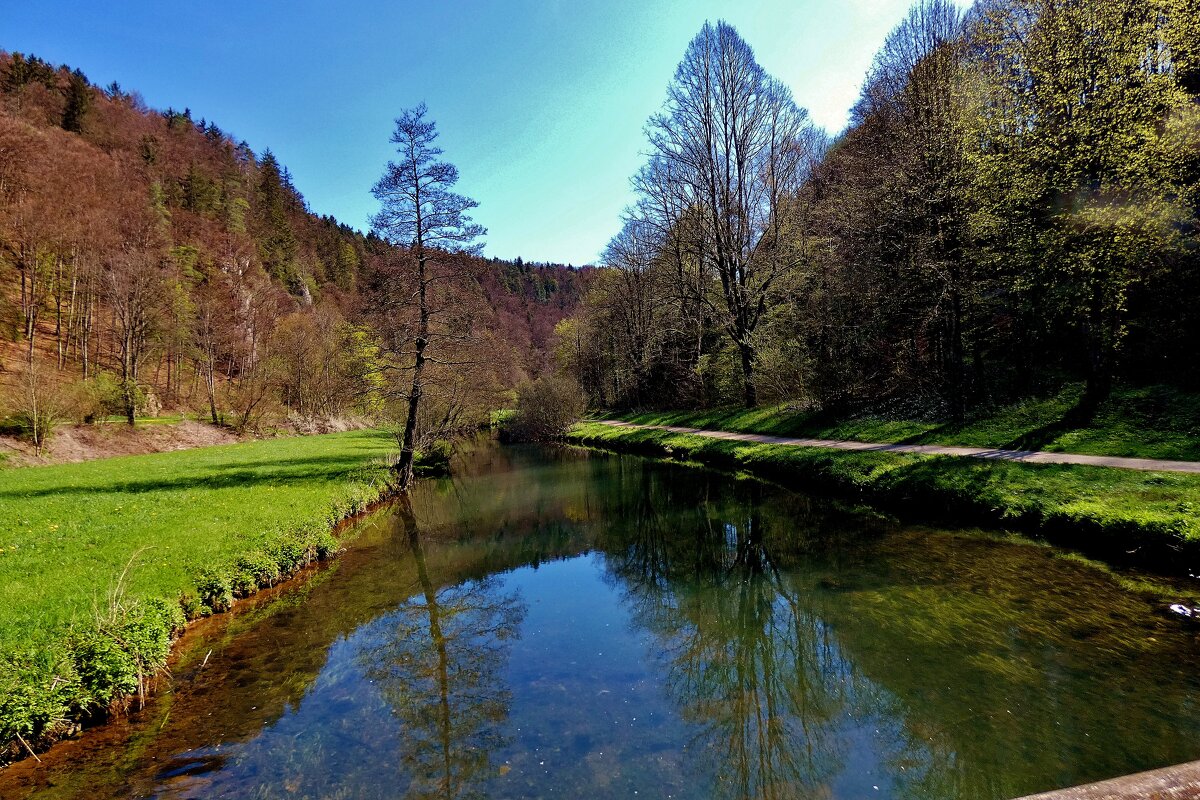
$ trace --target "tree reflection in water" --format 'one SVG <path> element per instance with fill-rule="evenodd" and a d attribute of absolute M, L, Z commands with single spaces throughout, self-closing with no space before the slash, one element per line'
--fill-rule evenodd
<path fill-rule="evenodd" d="M 412 503 L 367 529 L 336 567 L 322 571 L 292 600 L 286 595 L 224 642 L 226 627 L 192 644 L 201 676 L 93 761 L 85 772 L 68 757 L 47 754 L 29 794 L 0 773 L 0 796 L 7 798 L 297 798 L 622 797 L 670 794 L 677 798 L 889 798 L 893 800 L 999 800 L 1196 758 L 1198 640 L 1104 573 L 1043 548 L 974 533 L 897 526 L 766 486 L 632 459 L 513 449 L 490 453 L 478 477 L 418 485 Z"/>
<path fill-rule="evenodd" d="M 407 785 L 398 788 L 396 797 L 446 800 L 484 796 L 483 783 L 496 772 L 491 766 L 491 754 L 511 741 L 504 730 L 512 695 L 503 681 L 511 643 L 517 635 L 526 610 L 517 592 L 504 592 L 495 576 L 442 586 L 430 572 L 417 521 L 407 498 L 397 504 L 396 514 L 414 556 L 417 577 L 412 596 L 387 616 L 392 631 L 386 640 L 363 649 L 358 658 L 395 717 L 402 723 L 400 760 Z"/>
<path fill-rule="evenodd" d="M 656 511 L 656 487 L 649 481 L 638 495 L 642 500 L 622 534 L 623 541 L 608 548 L 607 564 L 616 586 L 623 590 L 636 623 L 657 637 L 667 690 L 686 720 L 699 729 L 689 747 L 697 757 L 692 763 L 711 771 L 712 795 L 743 798 L 821 797 L 831 795 L 830 782 L 844 769 L 845 718 L 873 687 L 855 679 L 854 670 L 837 649 L 829 629 L 813 611 L 812 598 L 789 584 L 768 543 L 771 524 L 763 516 L 757 488 L 727 509 L 728 493 L 719 490 L 698 500 L 690 520 L 681 520 L 677 510 L 668 516 Z M 691 535 L 680 535 L 681 522 Z M 793 542 L 804 538 L 792 531 Z"/>

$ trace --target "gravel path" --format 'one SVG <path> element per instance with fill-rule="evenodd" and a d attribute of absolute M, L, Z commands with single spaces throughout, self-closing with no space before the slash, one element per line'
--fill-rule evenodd
<path fill-rule="evenodd" d="M 660 430 L 727 440 L 805 447 L 813 447 L 857 451 L 874 451 L 936 455 L 949 455 L 984 459 L 1016 461 L 1025 463 L 1072 464 L 1137 470 L 1188 473 L 1200 473 L 1200 462 L 1062 453 L 1039 451 L 1024 451 L 989 448 L 934 445 L 894 444 L 774 436 L 762 434 L 741 433 L 662 425 L 643 425 L 613 420 L 602 420 L 602 424 L 626 428 Z"/>

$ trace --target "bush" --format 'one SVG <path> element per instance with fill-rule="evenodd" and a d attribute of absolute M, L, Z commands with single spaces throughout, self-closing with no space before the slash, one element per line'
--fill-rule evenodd
<path fill-rule="evenodd" d="M 582 416 L 586 408 L 585 397 L 576 383 L 566 377 L 554 375 L 541 378 L 524 384 L 518 389 L 515 412 L 502 422 L 501 435 L 505 441 L 549 441 L 563 438 L 569 430 Z"/>
<path fill-rule="evenodd" d="M 414 474 L 420 477 L 429 477 L 448 476 L 450 472 L 450 462 L 453 451 L 451 443 L 447 440 L 439 439 L 427 448 L 416 453 L 414 460 Z"/>
<path fill-rule="evenodd" d="M 3 425 L 4 431 L 27 437 L 34 446 L 36 455 L 40 456 L 55 426 L 65 416 L 61 393 L 61 385 L 54 370 L 33 362 L 24 367 L 4 404 L 10 412 Z"/>
<path fill-rule="evenodd" d="M 210 568 L 204 571 L 197 581 L 196 590 L 200 603 L 211 612 L 216 613 L 222 612 L 230 609 L 234 600 L 233 589 L 229 577 L 218 570 Z"/>
<path fill-rule="evenodd" d="M 255 552 L 239 557 L 234 566 L 234 574 L 231 582 L 233 593 L 239 597 L 249 596 L 260 588 L 272 586 L 280 580 L 281 572 L 277 561 L 266 553 Z"/>
<path fill-rule="evenodd" d="M 110 416 L 122 416 L 125 412 L 123 387 L 119 379 L 110 373 L 103 372 L 93 377 L 76 381 L 69 385 L 64 392 L 66 407 L 75 421 L 88 424 Z M 133 396 L 136 414 L 145 414 L 148 409 L 148 398 L 141 388 L 135 386 Z"/>
<path fill-rule="evenodd" d="M 111 619 L 101 621 L 97 628 L 80 632 L 70 646 L 76 672 L 82 684 L 85 710 L 103 710 L 136 694 L 144 698 L 147 682 L 165 666 L 173 637 L 184 623 L 183 614 L 178 605 L 158 600 L 136 602 L 131 607 L 118 609 Z"/>

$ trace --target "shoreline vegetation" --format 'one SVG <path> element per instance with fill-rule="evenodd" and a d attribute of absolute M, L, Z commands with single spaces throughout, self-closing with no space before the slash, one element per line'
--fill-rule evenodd
<path fill-rule="evenodd" d="M 1177 576 L 1194 572 L 1200 558 L 1200 476 L 1072 465 L 1032 464 L 876 451 L 841 451 L 787 445 L 740 442 L 658 430 L 617 427 L 587 420 L 575 426 L 566 438 L 572 444 L 700 464 L 752 475 L 803 490 L 819 491 L 879 508 L 912 520 L 975 524 L 1016 530 L 1119 566 L 1138 566 Z M 618 413 L 611 418 L 641 424 L 667 424 L 718 429 L 717 420 L 732 421 L 737 432 L 809 434 L 817 425 L 806 426 L 777 412 L 726 410 L 718 412 Z"/>
<path fill-rule="evenodd" d="M 941 418 L 924 419 L 880 413 L 843 414 L 801 409 L 788 403 L 753 408 L 727 407 L 702 410 L 644 411 L 613 412 L 609 418 L 637 424 L 682 426 L 745 433 L 899 444 L 927 444 L 1054 452 L 1090 455 L 1189 461 L 1200 460 L 1200 395 L 1164 385 L 1116 388 L 1088 422 L 1076 420 L 1076 413 L 1086 391 L 1081 384 L 1069 384 L 1060 390 L 970 415 L 957 423 Z"/>
<path fill-rule="evenodd" d="M 86 725 L 144 701 L 189 620 L 228 610 L 236 600 L 277 584 L 338 550 L 337 528 L 382 501 L 393 491 L 390 457 L 396 451 L 394 438 L 376 429 L 315 436 L 303 436 L 5 471 L 0 489 L 0 651 L 0 766 L 30 756 Z"/>

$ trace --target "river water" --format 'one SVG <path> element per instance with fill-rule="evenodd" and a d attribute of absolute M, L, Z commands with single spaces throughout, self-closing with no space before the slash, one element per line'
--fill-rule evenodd
<path fill-rule="evenodd" d="M 977 532 L 908 527 L 761 483 L 628 457 L 568 449 L 498 447 L 489 443 L 463 456 L 455 479 L 422 482 L 411 499 L 365 519 L 344 556 L 313 575 L 200 626 L 186 637 L 172 676 L 148 708 L 0 773 L 2 798 L 659 798 L 1006 798 L 1200 758 L 1200 648 L 1194 635 L 1158 613 L 1155 602 L 1122 590 L 1110 576 L 1045 547 Z"/>

